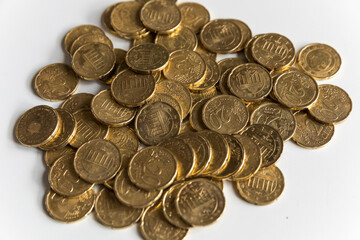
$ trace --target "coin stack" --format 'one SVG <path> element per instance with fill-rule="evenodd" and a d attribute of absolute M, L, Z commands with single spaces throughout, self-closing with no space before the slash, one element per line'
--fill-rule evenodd
<path fill-rule="evenodd" d="M 209 225 L 219 218 L 224 209 L 223 179 L 232 181 L 239 196 L 247 202 L 258 205 L 270 204 L 280 196 L 284 188 L 284 176 L 275 165 L 282 153 L 284 142 L 290 139 L 304 148 L 318 148 L 329 142 L 334 133 L 334 125 L 345 119 L 351 112 L 352 104 L 348 94 L 337 86 L 326 84 L 318 86 L 317 80 L 332 78 L 340 70 L 341 59 L 338 53 L 328 45 L 316 43 L 305 46 L 297 55 L 293 43 L 287 38 L 274 32 L 252 36 L 251 30 L 244 22 L 234 19 L 210 19 L 210 14 L 204 6 L 190 2 L 178 3 L 166 0 L 120 2 L 108 7 L 103 14 L 103 22 L 109 32 L 119 37 L 132 40 L 133 45 L 130 50 L 114 49 L 111 41 L 100 28 L 92 25 L 81 25 L 70 30 L 64 38 L 64 48 L 72 58 L 72 66 L 62 63 L 51 64 L 40 70 L 35 79 L 35 89 L 40 97 L 49 101 L 64 101 L 57 110 L 43 104 L 30 109 L 19 118 L 16 127 L 16 137 L 21 144 L 45 150 L 45 160 L 50 169 L 49 176 L 50 189 L 46 198 L 46 207 L 51 217 L 64 222 L 72 222 L 87 216 L 94 209 L 99 222 L 112 228 L 123 228 L 140 221 L 141 233 L 145 239 L 183 239 L 191 227 Z M 107 88 L 95 95 L 84 93 L 75 93 L 80 79 L 103 83 Z M 216 62 L 217 54 L 238 53 L 240 57 L 228 58 Z M 96 194 L 94 190 L 95 183 L 104 186 Z"/>

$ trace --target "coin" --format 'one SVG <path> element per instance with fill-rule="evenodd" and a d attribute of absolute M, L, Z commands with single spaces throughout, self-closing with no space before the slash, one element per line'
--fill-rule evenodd
<path fill-rule="evenodd" d="M 69 112 L 73 114 L 77 111 L 83 109 L 90 109 L 90 107 L 92 99 L 94 96 L 93 94 L 85 93 L 79 93 L 71 96 L 64 101 L 61 106 L 61 109 L 67 110 Z"/>
<path fill-rule="evenodd" d="M 277 199 L 282 193 L 284 189 L 284 177 L 280 169 L 275 166 L 272 166 L 260 169 L 255 175 L 248 179 L 243 181 L 236 181 L 236 189 L 242 199 L 252 204 L 259 205 L 266 205 L 271 203 Z"/>
<path fill-rule="evenodd" d="M 203 6 L 197 3 L 191 2 L 186 2 L 178 5 L 179 8 L 182 16 L 182 20 L 181 25 L 189 28 L 196 33 L 199 33 L 204 25 L 208 22 L 210 21 L 210 15 L 207 9 Z"/>
<path fill-rule="evenodd" d="M 302 111 L 295 113 L 296 122 L 297 126 L 296 125 L 296 130 L 292 138 L 295 143 L 305 148 L 312 149 L 318 148 L 323 146 L 330 141 L 334 133 L 335 128 L 333 124 L 328 124 L 319 122 L 314 119 L 306 112 Z"/>
<path fill-rule="evenodd" d="M 242 21 L 241 21 L 237 19 L 229 19 L 232 21 L 238 26 L 241 32 L 242 38 L 239 48 L 238 47 L 237 51 L 240 51 L 244 49 L 247 43 L 251 38 L 252 37 L 252 33 L 251 30 L 247 24 Z"/>
<path fill-rule="evenodd" d="M 202 56 L 202 57 L 206 64 L 206 74 L 204 80 L 197 84 L 191 87 L 191 91 L 203 91 L 212 88 L 219 82 L 221 74 L 220 73 L 220 69 L 218 65 L 215 61 L 210 58 L 206 56 Z"/>
<path fill-rule="evenodd" d="M 141 217 L 144 210 L 138 208 L 138 209 L 127 206 L 123 204 L 118 200 L 113 192 L 104 188 L 103 188 L 97 196 L 95 204 L 95 210 L 97 218 L 100 222 L 106 226 L 113 228 L 124 228 L 136 223 Z"/>
<path fill-rule="evenodd" d="M 75 73 L 69 65 L 61 63 L 51 64 L 46 66 L 39 71 L 35 78 L 35 89 L 38 95 L 42 98 L 49 101 L 57 101 L 64 100 L 75 92 L 79 85 L 79 81 Z"/>
<path fill-rule="evenodd" d="M 314 78 L 318 80 L 323 80 L 328 79 L 332 77 L 339 71 L 341 64 L 341 58 L 335 49 L 328 45 L 324 44 L 317 43 L 313 43 L 306 46 L 301 50 L 298 56 L 298 65 L 300 69 Z"/>
<path fill-rule="evenodd" d="M 73 43 L 70 50 L 70 55 L 73 55 L 76 51 L 78 49 L 82 46 L 88 43 L 102 43 L 108 46 L 112 49 L 113 49 L 113 45 L 112 42 L 106 35 L 102 34 L 97 34 L 87 33 L 89 34 L 85 34 L 78 37 Z"/>
<path fill-rule="evenodd" d="M 255 61 L 254 57 L 253 59 L 252 50 L 253 42 L 258 38 L 264 34 L 259 34 L 254 36 L 249 40 L 245 46 L 244 53 L 245 56 L 248 61 L 249 62 L 250 62 L 254 63 Z"/>
<path fill-rule="evenodd" d="M 201 41 L 198 41 L 198 45 L 195 51 L 201 55 L 201 56 L 205 56 L 210 58 L 215 61 L 216 61 L 217 55 L 217 53 L 212 52 L 205 48 L 203 44 L 202 45 Z"/>
<path fill-rule="evenodd" d="M 319 121 L 326 123 L 338 123 L 346 119 L 349 115 L 352 109 L 352 102 L 348 94 L 344 90 L 334 85 L 326 84 L 319 86 L 319 97 L 316 102 L 309 107 L 309 112 L 313 117 Z"/>
<path fill-rule="evenodd" d="M 63 156 L 65 156 L 69 154 L 75 154 L 75 150 L 68 145 L 65 146 L 65 147 L 57 149 L 49 150 L 45 151 L 45 157 L 44 155 L 46 165 L 49 167 L 51 167 L 55 161 L 59 158 Z"/>
<path fill-rule="evenodd" d="M 151 33 L 145 35 L 140 38 L 134 39 L 132 43 L 132 47 L 137 46 L 144 43 L 155 43 L 155 40 L 156 34 L 154 33 L 149 32 Z"/>
<path fill-rule="evenodd" d="M 227 83 L 229 77 L 233 69 L 234 68 L 228 68 L 230 69 L 226 69 L 222 74 L 220 78 L 219 85 L 218 85 L 220 92 L 224 95 L 232 95 L 232 94 Z"/>
<path fill-rule="evenodd" d="M 102 31 L 99 27 L 92 25 L 80 25 L 70 30 L 66 35 L 64 41 L 64 47 L 67 52 L 70 53 L 70 50 L 73 43 L 78 37 L 84 34 L 90 33 L 95 34 L 104 34 L 103 29 Z"/>
<path fill-rule="evenodd" d="M 181 118 L 181 119 L 185 118 L 185 113 L 183 113 L 182 109 L 178 101 L 171 96 L 172 95 L 160 93 L 156 93 L 149 101 L 149 103 L 157 102 L 161 102 L 166 103 L 173 107 L 178 113 Z"/>
<path fill-rule="evenodd" d="M 201 131 L 207 129 L 207 128 L 202 119 L 202 111 L 203 107 L 207 102 L 210 99 L 203 99 L 199 101 L 192 107 L 190 114 L 189 120 L 192 127 L 193 128 L 197 131 Z"/>
<path fill-rule="evenodd" d="M 134 184 L 142 189 L 149 191 L 163 189 L 171 185 L 175 178 L 177 174 L 177 162 L 174 155 L 170 151 L 165 148 L 161 147 L 148 147 L 143 149 L 136 153 L 130 162 L 128 169 L 128 175 L 130 179 Z"/>
<path fill-rule="evenodd" d="M 58 113 L 52 108 L 48 106 L 44 105 L 40 105 L 32 108 L 26 111 L 19 119 L 16 125 L 15 129 L 15 133 L 16 137 L 20 143 L 26 146 L 31 147 L 37 147 L 45 144 L 49 142 L 55 138 L 60 132 L 61 120 Z"/>
<path fill-rule="evenodd" d="M 222 59 L 222 60 L 218 62 L 218 66 L 219 64 L 221 74 L 223 74 L 226 70 L 231 68 L 231 69 L 238 66 L 239 65 L 246 63 L 247 63 L 246 60 L 245 60 L 241 58 L 237 57 L 235 58 L 228 58 Z"/>
<path fill-rule="evenodd" d="M 113 10 L 119 3 L 116 3 L 106 8 L 102 15 L 102 22 L 106 29 L 111 33 L 115 35 L 118 35 L 111 24 L 111 14 Z"/>
<path fill-rule="evenodd" d="M 191 50 L 195 50 L 197 46 L 198 42 L 196 34 L 190 29 L 186 27 L 182 27 L 170 34 L 157 34 L 156 38 L 155 39 L 155 43 L 164 46 L 168 51 L 170 53 L 176 50 L 183 49 Z"/>
<path fill-rule="evenodd" d="M 95 183 L 103 183 L 108 180 L 115 176 L 119 170 L 122 163 L 121 155 L 116 145 L 111 142 L 107 140 L 99 139 L 93 139 L 83 144 L 77 151 L 75 155 L 74 164 L 75 170 L 78 175 L 83 179 L 88 182 Z"/>
<path fill-rule="evenodd" d="M 126 58 L 127 51 L 124 50 L 119 48 L 115 48 L 114 51 L 116 58 L 116 73 L 119 73 L 124 70 L 129 68 L 126 63 L 125 57 Z M 116 77 L 116 74 L 115 75 Z"/>
<path fill-rule="evenodd" d="M 209 89 L 197 92 L 191 92 L 191 95 L 193 103 L 194 104 L 198 102 L 203 99 L 206 99 L 214 97 L 218 95 L 218 93 L 216 87 L 212 87 L 214 88 L 209 88 Z"/>
<path fill-rule="evenodd" d="M 113 127 L 109 128 L 109 133 L 106 139 L 112 142 L 120 149 L 120 153 L 122 149 L 127 149 L 133 151 L 131 152 L 135 152 L 138 150 L 139 146 L 139 141 L 133 129 L 127 126 L 122 126 L 124 127 Z"/>
<path fill-rule="evenodd" d="M 209 129 L 222 134 L 234 134 L 239 132 L 245 127 L 247 123 L 249 118 L 249 114 L 247 109 L 244 103 L 238 98 L 233 96 L 225 95 L 221 95 L 212 98 L 204 105 L 202 113 L 202 119 L 205 124 Z"/>

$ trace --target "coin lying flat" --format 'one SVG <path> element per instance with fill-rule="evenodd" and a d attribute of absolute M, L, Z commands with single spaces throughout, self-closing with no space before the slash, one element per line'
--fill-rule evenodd
<path fill-rule="evenodd" d="M 195 51 L 201 55 L 201 56 L 205 56 L 210 58 L 215 61 L 216 61 L 217 55 L 217 53 L 212 52 L 205 48 L 203 44 L 202 45 L 201 41 L 198 41 L 198 45 Z"/>
<path fill-rule="evenodd" d="M 191 87 L 191 91 L 202 91 L 213 88 L 219 82 L 220 78 L 220 69 L 217 63 L 212 59 L 206 56 L 202 56 L 203 60 L 205 61 L 206 67 L 206 74 L 204 79 L 199 84 L 195 84 L 195 85 Z"/>
<path fill-rule="evenodd" d="M 51 167 L 55 161 L 59 158 L 63 156 L 65 156 L 69 154 L 75 154 L 75 150 L 68 145 L 62 148 L 50 150 L 45 151 L 45 162 L 48 167 Z"/>
<path fill-rule="evenodd" d="M 64 45 L 65 49 L 69 54 L 70 52 L 70 50 L 73 43 L 78 37 L 84 34 L 90 33 L 95 34 L 104 34 L 103 29 L 102 31 L 99 27 L 92 25 L 80 25 L 70 30 L 66 35 L 64 41 Z"/>
<path fill-rule="evenodd" d="M 111 33 L 115 35 L 118 35 L 111 24 L 111 14 L 113 10 L 119 3 L 114 3 L 116 4 L 111 5 L 105 9 L 105 10 L 102 15 L 102 23 L 107 30 Z"/>
<path fill-rule="evenodd" d="M 244 52 L 245 56 L 245 57 L 248 61 L 248 62 L 252 63 L 256 62 L 252 54 L 252 48 L 254 41 L 258 38 L 264 34 L 259 34 L 254 36 L 249 40 L 245 46 Z"/>
<path fill-rule="evenodd" d="M 135 152 L 138 150 L 139 146 L 139 141 L 133 129 L 127 126 L 122 126 L 124 127 L 114 127 L 109 129 L 109 133 L 106 139 L 114 143 L 119 149 L 121 152 L 121 149 L 128 149 Z"/>
<path fill-rule="evenodd" d="M 222 60 L 218 62 L 218 64 L 220 68 L 221 74 L 222 74 L 228 69 L 236 67 L 241 64 L 243 64 L 247 63 L 246 60 L 245 60 L 241 58 L 237 57 L 235 58 L 228 58 L 222 59 Z"/>
<path fill-rule="evenodd" d="M 238 26 L 241 32 L 242 38 L 241 42 L 237 51 L 240 51 L 244 49 L 247 43 L 251 38 L 252 37 L 252 33 L 251 30 L 247 24 L 242 21 L 241 21 L 237 19 L 229 19 L 232 21 Z"/>
<path fill-rule="evenodd" d="M 195 92 L 191 92 L 191 95 L 193 104 L 194 104 L 203 99 L 209 99 L 218 95 L 219 95 L 218 91 L 217 91 L 216 87 L 214 87 L 206 90 Z"/>
<path fill-rule="evenodd" d="M 62 103 L 61 108 L 73 114 L 77 111 L 84 108 L 85 109 L 90 109 L 90 107 L 92 99 L 94 96 L 93 94 L 85 93 L 80 93 L 72 95 L 68 98 Z"/>
<path fill-rule="evenodd" d="M 209 99 L 203 99 L 199 101 L 192 107 L 190 114 L 189 120 L 192 128 L 193 128 L 197 131 L 201 131 L 207 129 L 207 128 L 202 119 L 202 109 Z"/>
<path fill-rule="evenodd" d="M 182 49 L 195 50 L 197 46 L 198 42 L 196 34 L 190 29 L 186 27 L 182 27 L 170 34 L 157 34 L 156 38 L 155 39 L 155 43 L 164 46 L 168 51 L 170 53 L 176 50 Z"/>
<path fill-rule="evenodd" d="M 169 94 L 157 93 L 149 100 L 149 103 L 157 102 L 161 102 L 166 103 L 173 107 L 178 113 L 182 120 L 183 119 L 185 118 L 185 113 L 183 113 L 182 109 L 178 101 L 170 95 Z"/>
<path fill-rule="evenodd" d="M 156 34 L 151 32 L 150 33 L 143 36 L 139 38 L 133 40 L 132 45 L 134 47 L 144 43 L 155 43 Z"/>
<path fill-rule="evenodd" d="M 220 78 L 219 84 L 218 87 L 220 91 L 223 95 L 232 95 L 232 94 L 227 83 L 228 81 L 228 79 L 233 69 L 234 68 L 227 68 L 222 74 Z"/>
<path fill-rule="evenodd" d="M 82 46 L 88 43 L 102 43 L 108 46 L 112 49 L 113 49 L 113 45 L 112 42 L 106 35 L 102 34 L 95 34 L 89 33 L 80 36 L 74 41 L 71 47 L 70 54 L 71 55 L 73 55 L 76 51 L 78 49 Z"/>
<path fill-rule="evenodd" d="M 210 20 L 210 15 L 207 9 L 203 6 L 197 3 L 191 2 L 185 2 L 178 5 L 178 6 L 181 12 L 182 18 L 182 20 L 181 25 L 189 28 L 196 33 L 200 32 L 202 27 Z"/>

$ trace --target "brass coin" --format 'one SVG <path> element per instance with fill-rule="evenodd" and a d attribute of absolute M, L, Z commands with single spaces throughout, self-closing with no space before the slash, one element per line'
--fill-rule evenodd
<path fill-rule="evenodd" d="M 138 209 L 127 206 L 121 203 L 116 197 L 113 191 L 108 190 L 104 187 L 97 196 L 95 204 L 95 210 L 97 218 L 100 222 L 106 226 L 113 228 L 124 228 L 136 223 L 141 217 L 144 209 Z"/>
<path fill-rule="evenodd" d="M 300 69 L 311 76 L 315 79 L 319 80 L 323 80 L 328 79 L 332 77 L 339 71 L 341 64 L 341 58 L 335 49 L 328 45 L 324 44 L 317 43 L 313 43 L 306 46 L 301 50 L 298 56 L 298 65 Z"/>
<path fill-rule="evenodd" d="M 130 179 L 134 184 L 142 189 L 149 191 L 163 189 L 171 185 L 175 178 L 177 174 L 177 162 L 174 155 L 170 151 L 165 148 L 161 147 L 148 147 L 143 149 L 136 153 L 130 162 L 128 169 L 128 175 Z"/>
<path fill-rule="evenodd" d="M 198 42 L 196 34 L 190 29 L 186 27 L 182 27 L 170 34 L 157 34 L 156 38 L 155 39 L 155 43 L 164 46 L 168 51 L 170 53 L 176 50 L 183 49 L 191 50 L 195 50 L 197 46 Z"/>
<path fill-rule="evenodd" d="M 113 70 L 112 74 L 102 79 L 100 79 L 101 82 L 106 84 L 110 85 L 117 75 L 119 73 L 129 68 L 126 63 L 125 58 L 127 53 L 128 52 L 122 49 L 116 48 L 115 47 L 114 51 L 116 59 L 115 64 L 114 70 Z"/>
<path fill-rule="evenodd" d="M 115 127 L 123 126 L 127 124 L 133 120 L 136 114 L 136 108 L 129 108 L 118 104 L 112 96 L 111 91 L 108 89 L 100 92 L 92 99 L 91 106 L 91 110 L 93 114 L 96 119 L 104 124 L 111 126 L 117 126 Z"/>
<path fill-rule="evenodd" d="M 175 203 L 177 211 L 184 221 L 194 226 L 203 226 L 208 225 L 212 223 L 218 219 L 222 213 L 225 207 L 225 198 L 223 193 L 221 189 L 215 184 L 208 180 L 204 179 L 196 179 L 188 182 L 180 189 L 177 195 Z"/>
<path fill-rule="evenodd" d="M 207 128 L 202 119 L 202 109 L 209 99 L 203 99 L 199 101 L 192 107 L 190 114 L 189 120 L 192 128 L 193 128 L 197 131 L 201 131 L 207 129 Z"/>
<path fill-rule="evenodd" d="M 181 134 L 189 132 L 195 132 L 196 130 L 191 127 L 193 126 L 191 126 L 189 121 L 185 121 L 187 122 L 183 122 L 180 128 L 180 130 L 179 134 Z"/>
<path fill-rule="evenodd" d="M 155 145 L 165 140 L 175 136 L 179 133 L 181 122 L 180 116 L 176 110 L 167 103 L 159 102 L 155 102 L 146 105 L 139 111 L 135 119 L 135 130 L 137 135 L 142 142 L 147 145 Z"/>
<path fill-rule="evenodd" d="M 157 102 L 161 102 L 166 103 L 173 107 L 178 113 L 182 120 L 185 116 L 180 105 L 178 101 L 170 95 L 169 94 L 157 93 L 149 100 L 149 103 Z"/>
<path fill-rule="evenodd" d="M 85 34 L 78 37 L 73 43 L 70 50 L 70 55 L 73 55 L 76 51 L 78 49 L 82 46 L 88 43 L 102 43 L 108 46 L 112 49 L 113 49 L 113 45 L 112 42 L 106 35 L 102 34 L 97 34 L 87 33 L 89 34 Z"/>
<path fill-rule="evenodd" d="M 95 193 L 93 189 L 82 194 L 78 196 L 70 198 L 60 195 L 50 189 L 46 197 L 45 204 L 47 210 L 51 217 L 57 220 L 68 223 L 77 221 L 85 217 L 90 214 L 94 206 L 95 202 Z"/>
<path fill-rule="evenodd" d="M 273 128 L 267 125 L 259 124 L 255 124 L 246 128 L 242 134 L 251 138 L 259 147 L 261 151 L 262 161 L 262 167 L 266 167 L 274 164 L 280 157 L 283 150 L 283 141 L 279 133 Z"/>
<path fill-rule="evenodd" d="M 302 111 L 295 113 L 296 122 L 297 126 L 296 125 L 296 130 L 292 138 L 295 143 L 305 148 L 312 149 L 318 148 L 323 146 L 330 141 L 334 133 L 335 128 L 333 124 L 328 124 L 319 122 L 314 119 L 306 112 Z"/>
<path fill-rule="evenodd" d="M 324 85 L 319 85 L 319 97 L 316 102 L 309 107 L 309 112 L 313 117 L 319 121 L 326 123 L 332 123 L 336 124 L 346 119 L 349 115 L 352 109 L 352 102 L 348 94 L 344 90 L 339 87 L 328 84 Z"/>
<path fill-rule="evenodd" d="M 74 166 L 74 158 L 75 154 L 69 154 L 61 157 L 55 161 L 50 170 L 48 178 L 51 188 L 57 193 L 63 196 L 70 197 L 74 197 L 84 193 L 90 190 L 95 185 L 85 181 L 81 179 L 75 171 Z"/>
<path fill-rule="evenodd" d="M 216 87 L 214 87 L 209 89 L 197 92 L 191 92 L 191 96 L 193 103 L 194 104 L 195 104 L 201 100 L 204 99 L 206 99 L 214 97 L 218 95 L 218 91 L 217 91 Z"/>
<path fill-rule="evenodd" d="M 35 89 L 38 95 L 42 98 L 49 101 L 57 101 L 64 100 L 75 92 L 79 85 L 79 81 L 75 73 L 69 65 L 61 63 L 51 64 L 46 66 L 40 70 L 35 79 Z"/>
<path fill-rule="evenodd" d="M 224 186 L 223 180 L 213 178 L 209 177 L 206 178 L 206 179 L 214 183 L 222 190 L 223 190 Z"/>
<path fill-rule="evenodd" d="M 226 70 L 231 68 L 231 69 L 238 66 L 239 65 L 246 63 L 247 63 L 246 60 L 245 60 L 241 58 L 237 57 L 235 58 L 228 58 L 222 59 L 222 60 L 218 62 L 218 66 L 219 64 L 221 74 L 223 74 Z"/>
<path fill-rule="evenodd" d="M 111 24 L 111 14 L 113 10 L 119 3 L 116 3 L 106 8 L 102 15 L 102 22 L 106 29 L 111 33 L 115 35 L 118 35 Z"/>
<path fill-rule="evenodd" d="M 133 47 L 127 52 L 126 59 L 127 64 L 133 71 L 141 73 L 148 74 L 155 71 L 159 71 L 165 68 L 169 61 L 169 53 L 166 48 L 159 44 L 149 43 L 144 43 Z"/>
<path fill-rule="evenodd" d="M 134 39 L 132 43 L 133 48 L 134 47 L 137 46 L 141 44 L 148 43 L 155 43 L 156 34 L 150 32 L 150 33 L 145 35 L 140 38 Z"/>
<path fill-rule="evenodd" d="M 90 33 L 95 34 L 104 34 L 103 29 L 102 31 L 99 27 L 92 25 L 80 25 L 70 30 L 66 35 L 64 41 L 64 47 L 67 52 L 70 53 L 70 50 L 73 43 L 78 37 L 84 34 Z"/>
<path fill-rule="evenodd" d="M 202 57 L 206 64 L 206 74 L 204 80 L 197 84 L 191 87 L 191 91 L 202 91 L 213 88 L 219 82 L 221 74 L 220 73 L 220 69 L 218 65 L 215 61 L 210 58 L 206 56 L 202 56 Z"/>
<path fill-rule="evenodd" d="M 145 26 L 148 30 L 149 29 L 154 32 L 159 33 L 167 34 L 172 32 L 176 30 L 180 25 L 182 18 L 181 13 L 177 6 L 173 3 L 167 1 L 157 0 L 151 0 L 145 4 L 142 8 L 140 12 L 140 17 L 141 21 Z"/>
<path fill-rule="evenodd" d="M 199 33 L 204 25 L 210 21 L 210 15 L 207 9 L 203 6 L 197 3 L 191 2 L 186 2 L 178 5 L 179 8 L 182 16 L 182 20 L 181 25 L 189 28 L 196 33 Z"/>
<path fill-rule="evenodd" d="M 15 131 L 16 137 L 20 143 L 26 146 L 31 147 L 37 147 L 45 144 L 49 142 L 60 133 L 61 120 L 58 113 L 52 108 L 48 106 L 44 105 L 40 105 L 32 108 L 26 111 L 19 119 L 16 125 Z"/>
<path fill-rule="evenodd" d="M 156 83 L 154 77 L 151 75 L 144 75 L 136 73 L 129 69 L 128 69 L 119 73 L 114 79 L 111 85 L 111 93 L 115 100 L 119 103 L 126 106 L 131 107 L 135 107 L 143 105 L 144 103 L 152 97 L 155 91 L 155 85 Z"/>
<path fill-rule="evenodd" d="M 77 74 L 82 78 L 86 80 L 98 80 L 103 78 L 110 74 L 114 67 L 116 59 L 113 49 L 106 45 L 101 43 L 87 43 L 79 48 L 73 55 L 72 62 L 72 67 Z"/>
<path fill-rule="evenodd" d="M 238 47 L 237 51 L 240 51 L 244 49 L 247 43 L 252 37 L 252 32 L 248 25 L 242 21 L 241 21 L 237 19 L 228 19 L 234 22 L 239 28 L 241 32 L 242 38 L 239 48 Z"/>
<path fill-rule="evenodd" d="M 284 177 L 280 169 L 275 166 L 271 166 L 264 168 L 260 169 L 255 175 L 248 179 L 243 181 L 236 181 L 236 187 L 237 191 L 242 199 L 252 204 L 259 205 L 266 205 L 271 203 L 277 199 L 282 193 L 284 189 Z"/>
<path fill-rule="evenodd" d="M 128 177 L 126 169 L 122 169 L 116 177 L 114 187 L 114 191 L 119 201 L 128 206 L 136 208 L 143 208 L 147 207 L 151 205 L 161 197 L 163 191 L 161 190 L 147 191 L 139 188 L 131 182 Z"/>
<path fill-rule="evenodd" d="M 109 128 L 109 133 L 106 139 L 112 142 L 118 147 L 120 151 L 123 149 L 128 149 L 134 152 L 138 151 L 139 145 L 139 141 L 133 129 L 127 126 L 122 126 L 124 127 L 113 127 Z"/>
<path fill-rule="evenodd" d="M 76 173 L 83 179 L 88 182 L 95 183 L 103 183 L 116 175 L 120 168 L 122 163 L 121 154 L 116 145 L 109 141 L 101 139 L 95 139 L 87 142 L 80 147 L 75 154 L 74 165 Z"/>
<path fill-rule="evenodd" d="M 76 122 L 77 127 L 76 131 L 75 136 L 69 144 L 74 148 L 78 148 L 83 144 L 91 140 L 96 139 L 102 139 L 106 138 L 107 135 L 109 130 L 108 127 L 97 122 L 90 110 L 85 109 L 81 109 L 74 113 L 74 115 Z"/>
<path fill-rule="evenodd" d="M 195 51 L 201 55 L 201 56 L 205 56 L 210 58 L 215 61 L 216 61 L 217 55 L 217 53 L 212 52 L 205 48 L 203 44 L 202 45 L 201 41 L 198 41 L 198 45 Z"/>
<path fill-rule="evenodd" d="M 254 36 L 249 40 L 245 46 L 245 47 L 244 51 L 245 57 L 248 61 L 249 62 L 253 63 L 256 62 L 252 54 L 252 49 L 254 41 L 261 36 L 265 34 L 259 34 Z"/>
<path fill-rule="evenodd" d="M 220 92 L 224 95 L 232 95 L 232 94 L 227 83 L 229 77 L 233 69 L 234 68 L 228 68 L 230 69 L 226 69 L 222 74 L 220 78 L 219 85 L 218 85 Z"/>
<path fill-rule="evenodd" d="M 74 154 L 75 154 L 75 150 L 68 145 L 62 148 L 50 150 L 45 151 L 45 162 L 48 167 L 51 167 L 55 161 L 59 158 L 63 156 Z"/>
<path fill-rule="evenodd" d="M 79 93 L 71 96 L 64 101 L 61 106 L 61 109 L 67 110 L 69 112 L 73 114 L 79 110 L 84 109 L 90 109 L 92 99 L 94 96 L 93 94 L 85 93 Z"/>
<path fill-rule="evenodd" d="M 222 134 L 227 134 L 231 135 L 239 132 L 245 127 L 247 123 L 249 118 L 249 114 L 247 109 L 244 103 L 238 98 L 233 96 L 225 95 L 221 95 L 212 98 L 204 105 L 202 113 L 202 117 L 205 124 L 209 129 Z"/>

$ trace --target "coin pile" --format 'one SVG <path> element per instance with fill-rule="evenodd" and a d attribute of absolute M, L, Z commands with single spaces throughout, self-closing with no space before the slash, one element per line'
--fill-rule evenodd
<path fill-rule="evenodd" d="M 49 101 L 65 100 L 57 110 L 44 105 L 34 107 L 23 114 L 16 125 L 16 137 L 22 145 L 44 149 L 46 164 L 50 167 L 49 176 L 50 189 L 46 198 L 46 206 L 49 213 L 55 219 L 66 222 L 76 221 L 88 215 L 94 207 L 98 221 L 112 228 L 128 227 L 140 220 L 141 232 L 146 239 L 183 239 L 191 227 L 211 224 L 222 215 L 225 204 L 222 179 L 232 181 L 239 196 L 247 202 L 258 205 L 265 205 L 277 200 L 284 188 L 284 176 L 275 165 L 282 153 L 284 142 L 290 139 L 304 148 L 318 148 L 329 142 L 334 133 L 334 125 L 345 119 L 350 113 L 352 104 L 347 92 L 331 84 L 318 85 L 317 81 L 333 77 L 339 70 L 341 63 L 340 55 L 330 46 L 318 43 L 307 45 L 297 55 L 292 42 L 281 34 L 269 33 L 252 36 L 251 30 L 244 22 L 234 19 L 210 19 L 210 14 L 202 5 L 190 2 L 178 4 L 174 1 L 152 0 L 119 2 L 106 9 L 103 15 L 104 26 L 115 36 L 133 40 L 131 50 L 114 49 L 111 41 L 100 28 L 92 25 L 77 26 L 67 33 L 64 40 L 65 49 L 72 58 L 72 66 L 62 63 L 51 64 L 40 70 L 35 79 L 35 89 L 40 97 Z M 96 95 L 85 93 L 74 94 L 79 84 L 79 78 L 110 85 Z M 217 54 L 238 53 L 239 57 L 216 61 Z M 96 195 L 94 190 L 96 183 L 104 186 Z"/>

